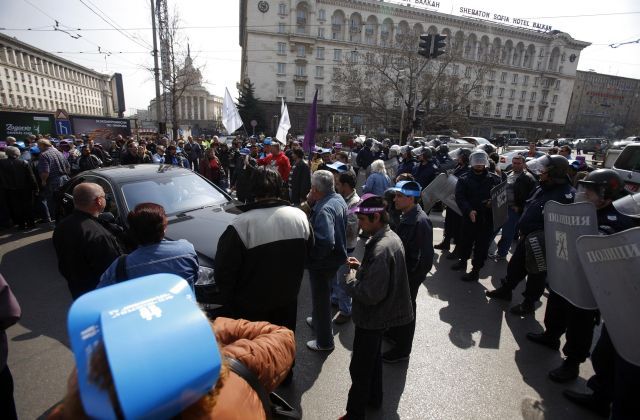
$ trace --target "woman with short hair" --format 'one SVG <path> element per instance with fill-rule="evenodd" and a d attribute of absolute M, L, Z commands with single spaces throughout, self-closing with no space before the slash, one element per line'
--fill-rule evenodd
<path fill-rule="evenodd" d="M 363 189 L 363 193 L 370 193 L 379 196 L 383 196 L 385 191 L 393 185 L 387 173 L 383 160 L 377 159 L 370 165 L 371 173 L 367 179 Z"/>

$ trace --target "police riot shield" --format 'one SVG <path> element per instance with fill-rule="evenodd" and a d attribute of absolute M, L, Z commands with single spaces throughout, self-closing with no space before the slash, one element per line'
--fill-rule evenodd
<path fill-rule="evenodd" d="M 458 178 L 453 175 L 448 175 L 445 173 L 441 173 L 427 186 L 422 191 L 421 196 L 425 212 L 431 209 L 438 201 L 442 201 L 449 208 L 460 215 L 461 213 L 455 200 L 455 189 Z"/>
<path fill-rule="evenodd" d="M 493 225 L 494 231 L 496 231 L 505 224 L 508 218 L 507 182 L 505 181 L 491 189 L 491 200 L 493 219 Z"/>
<path fill-rule="evenodd" d="M 576 240 L 582 235 L 596 235 L 598 226 L 595 206 L 589 202 L 585 202 L 570 204 L 561 204 L 554 201 L 550 201 L 545 204 L 544 211 L 544 224 L 547 270 L 547 280 L 551 289 L 575 306 L 584 309 L 596 309 L 597 307 L 578 257 L 576 249 Z"/>
<path fill-rule="evenodd" d="M 640 319 L 640 226 L 626 231 L 606 236 L 584 236 L 579 238 L 576 245 L 579 257 L 595 300 L 605 322 L 613 344 L 619 355 L 629 363 L 640 366 L 640 329 L 637 324 Z"/>
<path fill-rule="evenodd" d="M 399 166 L 397 158 L 392 158 L 384 161 L 385 167 L 387 174 L 394 183 L 395 183 L 395 179 L 398 166 Z"/>

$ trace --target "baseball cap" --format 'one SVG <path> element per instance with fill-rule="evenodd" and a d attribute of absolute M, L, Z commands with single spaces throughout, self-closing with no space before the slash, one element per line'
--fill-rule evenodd
<path fill-rule="evenodd" d="M 327 165 L 329 169 L 338 173 L 341 173 L 348 172 L 350 169 L 349 165 L 346 164 L 338 161 Z"/>
<path fill-rule="evenodd" d="M 96 349 L 104 346 L 117 398 L 124 418 L 171 418 L 200 399 L 216 384 L 220 371 L 221 359 L 216 340 L 208 320 L 196 303 L 194 293 L 185 280 L 173 274 L 158 274 L 130 280 L 84 294 L 74 302 L 69 311 L 67 322 L 72 351 L 76 362 L 79 392 L 84 409 L 90 418 L 116 418 L 108 390 L 101 388 L 91 376 L 90 368 Z"/>
<path fill-rule="evenodd" d="M 421 188 L 419 183 L 415 181 L 406 180 L 404 181 L 400 181 L 393 187 L 389 189 L 400 193 L 406 196 L 416 197 L 420 197 L 421 193 Z"/>
<path fill-rule="evenodd" d="M 271 145 L 272 143 L 272 139 L 271 137 L 267 137 L 263 140 L 263 144 L 266 145 Z"/>
<path fill-rule="evenodd" d="M 240 155 L 244 155 L 243 156 L 251 154 L 250 153 L 250 149 L 248 148 L 243 148 L 239 150 Z"/>
<path fill-rule="evenodd" d="M 367 201 L 372 198 L 380 198 L 379 196 L 369 193 L 365 193 L 361 198 L 357 205 L 352 208 L 348 210 L 348 214 L 354 214 L 358 213 L 363 214 L 371 214 L 380 212 L 386 210 L 384 206 L 380 207 L 377 206 L 373 207 L 368 206 L 366 202 Z"/>

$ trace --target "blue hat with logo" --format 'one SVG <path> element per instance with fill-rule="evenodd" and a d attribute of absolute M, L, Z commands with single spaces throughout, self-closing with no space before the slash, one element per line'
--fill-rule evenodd
<path fill-rule="evenodd" d="M 263 140 L 263 144 L 266 145 L 271 145 L 272 143 L 272 139 L 271 137 L 267 137 Z"/>
<path fill-rule="evenodd" d="M 250 149 L 248 148 L 243 148 L 239 150 L 240 155 L 241 155 L 245 156 L 250 154 Z"/>
<path fill-rule="evenodd" d="M 420 197 L 421 193 L 421 187 L 419 183 L 415 181 L 406 180 L 404 181 L 400 181 L 393 187 L 389 189 L 395 191 L 393 192 L 398 192 L 406 196 L 416 197 Z"/>
<path fill-rule="evenodd" d="M 329 169 L 338 173 L 342 173 L 347 172 L 350 170 L 350 166 L 342 162 L 337 161 L 337 162 L 332 163 L 327 165 Z"/>
<path fill-rule="evenodd" d="M 185 280 L 173 274 L 157 274 L 127 281 L 87 293 L 76 300 L 71 307 L 68 316 L 68 331 L 77 368 L 78 386 L 83 407 L 90 418 L 115 419 L 117 415 L 109 396 L 109 390 L 99 385 L 104 378 L 96 378 L 100 373 L 90 370 L 96 359 L 97 349 L 104 347 L 119 407 L 124 418 L 171 418 L 203 397 L 216 384 L 220 372 L 221 360 L 215 336 L 207 319 L 198 306 L 191 288 Z"/>

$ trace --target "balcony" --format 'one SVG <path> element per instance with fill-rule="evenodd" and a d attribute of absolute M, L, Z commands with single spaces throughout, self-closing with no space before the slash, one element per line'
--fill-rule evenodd
<path fill-rule="evenodd" d="M 332 32 L 341 32 L 342 30 L 342 25 L 340 24 L 333 24 L 331 25 L 332 29 Z"/>
<path fill-rule="evenodd" d="M 306 83 L 307 81 L 308 76 L 306 75 L 294 75 L 294 82 L 299 82 Z"/>
<path fill-rule="evenodd" d="M 547 101 L 540 101 L 539 106 L 542 107 L 547 107 L 549 105 Z"/>
<path fill-rule="evenodd" d="M 306 25 L 307 19 L 306 21 L 306 17 L 297 17 L 296 21 L 297 23 L 297 25 Z"/>

